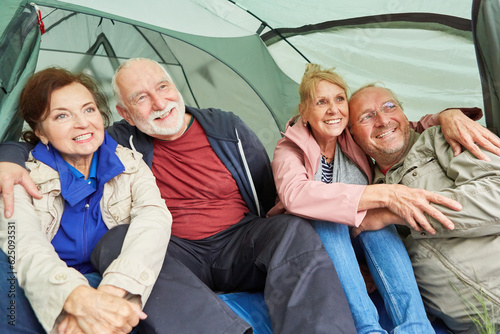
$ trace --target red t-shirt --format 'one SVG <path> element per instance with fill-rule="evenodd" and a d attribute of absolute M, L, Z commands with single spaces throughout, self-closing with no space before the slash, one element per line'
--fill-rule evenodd
<path fill-rule="evenodd" d="M 219 232 L 240 221 L 249 210 L 240 193 L 237 185 L 231 174 L 217 156 L 210 145 L 203 129 L 195 119 L 192 124 L 182 136 L 172 141 L 153 140 L 154 150 L 152 169 L 162 196 L 173 217 L 172 234 L 185 239 L 196 240 L 206 238 Z"/>

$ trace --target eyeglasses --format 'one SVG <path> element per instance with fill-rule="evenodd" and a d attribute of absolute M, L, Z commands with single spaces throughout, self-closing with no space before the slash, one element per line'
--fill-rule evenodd
<path fill-rule="evenodd" d="M 375 120 L 378 113 L 381 112 L 386 115 L 394 113 L 398 108 L 401 105 L 395 101 L 391 100 L 382 104 L 379 109 L 364 113 L 361 116 L 354 124 L 367 125 L 372 124 Z"/>

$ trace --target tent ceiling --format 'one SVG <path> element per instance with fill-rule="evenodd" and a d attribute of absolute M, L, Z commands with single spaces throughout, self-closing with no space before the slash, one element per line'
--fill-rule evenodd
<path fill-rule="evenodd" d="M 335 67 L 353 89 L 369 82 L 380 81 L 397 92 L 410 119 L 417 119 L 424 114 L 455 106 L 482 106 L 482 91 L 470 25 L 472 0 L 423 0 L 411 2 L 391 1 L 381 6 L 379 2 L 364 0 L 309 0 L 176 0 L 162 1 L 148 0 L 136 1 L 114 0 L 38 0 L 47 31 L 42 37 L 37 69 L 56 64 L 75 70 L 83 70 L 93 75 L 104 84 L 114 105 L 108 85 L 118 63 L 129 57 L 148 57 L 159 61 L 170 71 L 188 104 L 203 107 L 217 107 L 235 112 L 245 120 L 264 142 L 270 155 L 287 119 L 295 112 L 298 100 L 297 88 L 307 60 L 329 67 Z M 28 6 L 28 0 L 18 1 Z M 281 33 L 287 40 L 276 37 Z"/>
<path fill-rule="evenodd" d="M 325 0 L 299 1 L 234 0 L 238 4 L 269 25 L 260 33 L 273 57 L 282 70 L 296 82 L 300 82 L 306 61 L 301 54 L 311 61 L 327 67 L 335 67 L 353 90 L 369 82 L 381 82 L 398 93 L 410 118 L 417 119 L 423 114 L 436 112 L 448 107 L 459 106 L 483 106 L 481 85 L 471 30 L 472 0 L 460 0 L 438 1 L 428 0 L 411 2 L 391 1 L 381 6 L 380 2 L 365 0 L 342 0 L 333 2 Z M 227 20 L 250 31 L 257 31 L 262 23 L 254 18 L 239 23 L 229 15 L 224 15 Z M 296 52 L 284 40 L 269 38 L 275 34 L 269 27 L 283 34 L 300 53 Z M 210 6 L 210 0 L 193 0 L 218 15 L 218 7 Z M 397 21 L 405 18 L 414 22 Z"/>

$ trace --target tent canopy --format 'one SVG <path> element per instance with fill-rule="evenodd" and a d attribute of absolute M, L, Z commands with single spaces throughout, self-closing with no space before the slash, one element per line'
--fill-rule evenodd
<path fill-rule="evenodd" d="M 171 0 L 167 1 L 89 0 L 36 0 L 46 32 L 41 36 L 37 25 L 36 8 L 25 0 L 8 0 L 0 16 L 0 141 L 18 138 L 22 123 L 15 114 L 17 97 L 27 77 L 36 70 L 55 65 L 90 74 L 102 83 L 113 107 L 114 103 L 109 83 L 116 67 L 127 58 L 142 57 L 155 59 L 169 71 L 188 105 L 200 107 L 214 107 L 235 112 L 254 130 L 271 154 L 287 120 L 295 113 L 298 102 L 297 88 L 307 62 L 314 62 L 326 67 L 335 67 L 353 89 L 370 82 L 378 81 L 397 92 L 410 119 L 417 119 L 423 115 L 454 106 L 483 106 L 480 70 L 476 56 L 472 24 L 473 2 L 469 0 L 390 2 L 383 6 L 367 0 L 340 0 L 333 3 L 327 0 L 300 1 L 256 0 Z M 476 13 L 481 13 L 476 35 L 483 35 L 486 29 L 497 29 L 495 9 L 485 8 L 486 1 L 475 1 Z M 493 110 L 486 110 L 488 126 L 495 127 L 500 120 Z M 488 59 L 499 59 L 498 49 L 484 50 Z M 495 71 L 489 64 L 485 75 Z M 495 89 L 494 78 L 490 86 Z"/>

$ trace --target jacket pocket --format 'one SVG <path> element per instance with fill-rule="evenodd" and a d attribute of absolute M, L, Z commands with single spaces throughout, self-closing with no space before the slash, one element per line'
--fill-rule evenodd
<path fill-rule="evenodd" d="M 49 240 L 51 240 L 55 233 L 53 233 L 57 220 L 56 210 L 54 207 L 54 196 L 43 196 L 43 198 L 39 200 L 37 199 L 33 199 L 33 203 L 35 211 L 39 218 L 40 222 L 41 231 L 46 234 Z"/>
<path fill-rule="evenodd" d="M 120 198 L 116 199 L 113 199 L 108 202 L 108 209 L 114 220 L 117 224 L 129 224 L 131 220 L 130 216 L 132 205 L 132 198 L 130 194 L 125 197 Z"/>
<path fill-rule="evenodd" d="M 402 180 L 402 184 L 414 188 L 425 189 L 429 191 L 439 191 L 446 187 L 454 187 L 452 182 L 445 173 L 438 161 L 433 158 L 422 159 L 419 164 L 414 165 L 412 168 L 408 168 Z"/>

